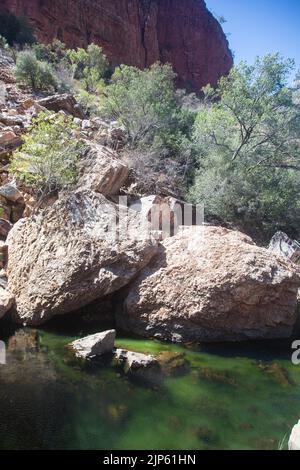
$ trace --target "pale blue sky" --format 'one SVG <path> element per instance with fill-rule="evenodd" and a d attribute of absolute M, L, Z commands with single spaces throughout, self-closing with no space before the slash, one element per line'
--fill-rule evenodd
<path fill-rule="evenodd" d="M 220 16 L 224 16 L 227 21 L 223 26 L 224 32 L 229 33 L 228 38 L 231 48 L 235 55 L 235 62 L 244 59 L 251 63 L 257 55 L 264 55 L 271 52 L 280 52 L 283 56 L 295 59 L 297 68 L 300 69 L 300 0 L 206 0 L 206 4 L 210 10 Z"/>

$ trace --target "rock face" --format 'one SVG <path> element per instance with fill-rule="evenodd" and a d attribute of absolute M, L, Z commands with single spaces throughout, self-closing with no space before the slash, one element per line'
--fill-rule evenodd
<path fill-rule="evenodd" d="M 68 345 L 68 349 L 74 353 L 76 357 L 80 358 L 85 359 L 96 357 L 105 354 L 113 352 L 116 334 L 116 330 L 109 330 L 103 332 L 88 336 L 81 339 L 75 341 Z"/>
<path fill-rule="evenodd" d="M 300 450 L 300 419 L 298 423 L 298 424 L 294 426 L 289 441 L 289 450 Z"/>
<path fill-rule="evenodd" d="M 34 325 L 41 324 L 55 315 L 67 313 L 80 308 L 119 289 L 129 283 L 132 279 L 150 260 L 157 250 L 157 246 L 144 225 L 143 229 L 139 215 L 135 212 L 120 208 L 106 200 L 103 196 L 90 191 L 79 190 L 61 197 L 53 206 L 45 209 L 38 214 L 21 220 L 13 227 L 7 240 L 9 256 L 7 270 L 9 281 L 9 289 L 15 297 L 15 319 L 19 322 Z"/>
<path fill-rule="evenodd" d="M 227 74 L 232 66 L 233 60 L 226 38 L 219 23 L 207 9 L 204 0 L 67 0 L 2 0 L 1 6 L 19 15 L 26 15 L 35 27 L 39 39 L 47 43 L 58 37 L 69 46 L 85 46 L 89 43 L 94 42 L 101 45 L 110 60 L 114 64 L 125 63 L 143 68 L 159 61 L 171 63 L 178 75 L 180 84 L 189 85 L 198 89 L 209 83 L 215 84 L 221 75 Z"/>
<path fill-rule="evenodd" d="M 296 319 L 297 291 L 300 284 L 300 272 L 297 266 L 253 244 L 252 240 L 243 234 L 218 227 L 186 227 L 181 233 L 163 242 L 158 253 L 134 282 L 125 303 L 125 313 L 118 315 L 119 326 L 138 334 L 176 341 L 217 341 L 283 337 L 290 334 Z"/>

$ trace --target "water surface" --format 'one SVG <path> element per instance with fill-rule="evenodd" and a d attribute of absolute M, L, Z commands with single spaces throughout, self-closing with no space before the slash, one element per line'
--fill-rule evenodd
<path fill-rule="evenodd" d="M 181 376 L 167 376 L 160 385 L 133 382 L 109 363 L 85 366 L 70 360 L 65 345 L 76 338 L 100 330 L 95 328 L 69 325 L 65 321 L 63 329 L 59 324 L 39 330 L 27 329 L 14 330 L 4 325 L 0 325 L 0 336 L 7 343 L 7 364 L 0 367 L 0 449 L 213 449 L 277 449 L 284 445 L 292 427 L 300 418 L 300 366 L 293 366 L 291 362 L 291 340 L 233 345 L 204 345 L 194 349 L 167 344 L 156 341 L 128 337 L 119 333 L 116 345 L 141 352 L 156 354 L 162 351 L 183 352 L 189 364 L 189 370 Z"/>

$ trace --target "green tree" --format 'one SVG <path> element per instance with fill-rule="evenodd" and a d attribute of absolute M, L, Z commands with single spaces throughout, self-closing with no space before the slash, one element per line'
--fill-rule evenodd
<path fill-rule="evenodd" d="M 122 65 L 116 70 L 112 78 L 112 83 L 107 87 L 106 92 L 107 97 L 104 108 L 105 113 L 111 118 L 117 120 L 125 129 L 128 135 L 129 140 L 133 145 L 138 144 L 148 144 L 159 139 L 166 139 L 168 134 L 174 129 L 177 123 L 180 112 L 180 107 L 177 100 L 175 84 L 175 75 L 170 65 L 164 65 L 156 64 L 148 69 L 143 70 L 133 67 Z"/>
<path fill-rule="evenodd" d="M 67 51 L 67 56 L 73 67 L 74 78 L 75 78 L 81 81 L 85 90 L 90 93 L 95 93 L 102 89 L 104 84 L 104 80 L 107 76 L 109 69 L 109 64 L 107 58 L 103 53 L 102 48 L 92 43 L 85 49 L 79 48 L 75 50 L 71 50 Z"/>
<path fill-rule="evenodd" d="M 299 150 L 300 110 L 294 99 L 295 90 L 287 87 L 287 81 L 293 68 L 293 60 L 284 60 L 277 54 L 257 59 L 254 65 L 250 66 L 243 62 L 238 66 L 233 68 L 228 77 L 222 78 L 216 91 L 209 87 L 205 89 L 205 102 L 196 119 L 194 130 L 194 137 L 198 155 L 198 169 L 190 194 L 194 202 L 204 202 L 207 212 L 240 225 L 244 229 L 257 236 L 269 237 L 275 229 L 283 229 L 294 235 L 299 234 L 300 208 L 299 190 L 300 186 L 300 157 Z"/>
<path fill-rule="evenodd" d="M 61 114 L 53 114 L 49 112 L 42 112 L 33 122 L 32 127 L 30 132 L 24 136 L 24 143 L 20 150 L 15 153 L 12 160 L 10 170 L 15 176 L 27 185 L 32 187 L 41 200 L 52 192 L 62 188 L 66 188 L 75 183 L 77 176 L 76 163 L 83 150 L 83 146 L 76 136 L 77 127 L 73 122 L 72 118 Z"/>
<path fill-rule="evenodd" d="M 29 50 L 18 53 L 17 59 L 15 73 L 16 78 L 18 83 L 29 86 L 34 92 L 41 91 L 45 91 L 49 92 L 56 91 L 58 86 L 57 78 L 53 69 L 49 63 L 38 60 L 35 55 L 33 51 Z"/>
<path fill-rule="evenodd" d="M 0 35 L 4 37 L 7 41 L 10 46 L 17 45 L 33 44 L 35 42 L 35 38 L 31 27 L 26 17 L 18 17 L 12 13 L 6 12 L 0 12 Z"/>

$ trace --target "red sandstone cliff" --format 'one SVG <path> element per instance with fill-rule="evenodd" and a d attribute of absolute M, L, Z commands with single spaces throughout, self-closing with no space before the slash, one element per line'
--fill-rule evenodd
<path fill-rule="evenodd" d="M 48 42 L 55 38 L 59 38 L 69 46 L 84 46 L 91 42 L 100 44 L 113 64 L 125 63 L 143 68 L 157 61 L 170 62 L 177 73 L 181 84 L 190 84 L 199 89 L 208 83 L 215 84 L 220 76 L 228 73 L 232 65 L 232 58 L 226 38 L 218 22 L 207 9 L 204 0 L 0 0 L 1 6 L 19 15 L 26 15 L 33 24 L 40 40 Z"/>

